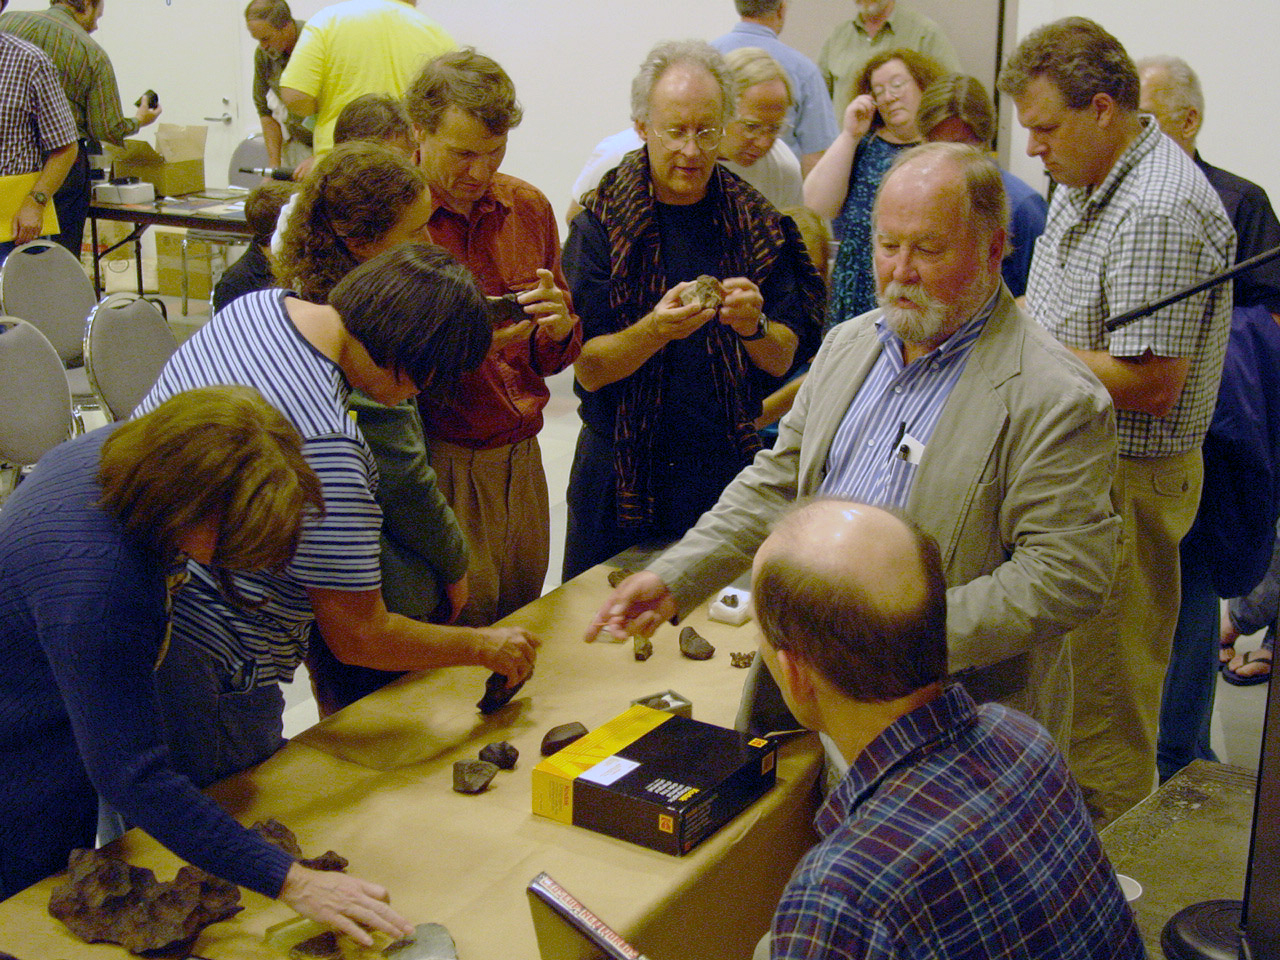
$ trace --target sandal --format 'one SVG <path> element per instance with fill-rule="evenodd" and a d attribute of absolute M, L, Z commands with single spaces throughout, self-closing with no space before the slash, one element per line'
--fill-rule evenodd
<path fill-rule="evenodd" d="M 1271 669 L 1272 649 L 1268 646 L 1262 646 L 1255 650 L 1247 651 L 1242 655 L 1240 667 L 1250 664 L 1257 663 L 1266 664 L 1267 668 L 1264 672 L 1245 675 L 1238 673 L 1238 668 L 1234 669 L 1228 664 L 1224 665 L 1221 672 L 1224 680 L 1228 683 L 1237 686 L 1251 686 L 1268 682 L 1271 675 Z"/>
<path fill-rule="evenodd" d="M 1220 668 L 1225 668 L 1236 656 L 1234 645 L 1235 639 L 1229 640 L 1219 639 L 1218 659 Z"/>

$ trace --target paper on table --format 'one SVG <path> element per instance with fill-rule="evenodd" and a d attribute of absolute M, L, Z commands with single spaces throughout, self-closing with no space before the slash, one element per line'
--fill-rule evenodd
<path fill-rule="evenodd" d="M 0 177 L 0 242 L 12 241 L 15 236 L 13 221 L 23 201 L 35 187 L 40 174 L 34 173 L 14 175 Z M 40 235 L 52 235 L 61 232 L 54 204 L 51 199 L 45 205 Z"/>

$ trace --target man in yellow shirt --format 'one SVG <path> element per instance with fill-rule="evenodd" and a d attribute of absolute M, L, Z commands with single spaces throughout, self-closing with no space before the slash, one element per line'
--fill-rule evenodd
<path fill-rule="evenodd" d="M 344 106 L 356 97 L 370 93 L 386 93 L 400 99 L 424 61 L 456 48 L 454 40 L 434 21 L 415 9 L 416 0 L 345 0 L 322 10 L 307 21 L 280 79 L 280 95 L 291 112 L 303 117 L 315 115 L 314 150 L 317 159 L 333 147 L 333 126 Z"/>

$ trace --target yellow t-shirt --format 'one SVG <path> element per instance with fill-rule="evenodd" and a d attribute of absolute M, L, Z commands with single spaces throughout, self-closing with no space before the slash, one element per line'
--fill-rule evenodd
<path fill-rule="evenodd" d="M 326 8 L 309 19 L 296 44 L 279 83 L 317 99 L 314 151 L 318 157 L 332 149 L 334 122 L 348 102 L 367 93 L 385 93 L 401 98 L 426 61 L 458 45 L 438 24 L 401 0 L 347 0 Z"/>

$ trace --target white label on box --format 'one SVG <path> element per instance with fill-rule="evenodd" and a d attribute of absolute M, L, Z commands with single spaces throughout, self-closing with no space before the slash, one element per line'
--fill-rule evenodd
<path fill-rule="evenodd" d="M 604 786 L 608 786 L 639 767 L 639 763 L 622 757 L 614 756 L 604 760 L 580 774 L 578 779 L 586 780 Z"/>

